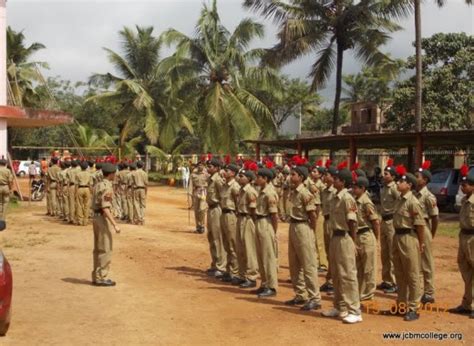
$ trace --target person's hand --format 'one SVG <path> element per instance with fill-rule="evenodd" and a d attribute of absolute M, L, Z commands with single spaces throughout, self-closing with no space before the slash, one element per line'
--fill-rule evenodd
<path fill-rule="evenodd" d="M 361 256 L 362 252 L 362 247 L 356 245 L 355 248 L 355 253 L 356 257 Z"/>
<path fill-rule="evenodd" d="M 422 243 L 420 245 L 420 252 L 421 254 L 424 253 L 425 249 L 425 245 L 426 244 Z"/>
<path fill-rule="evenodd" d="M 118 225 L 116 224 L 115 223 L 114 228 L 116 233 L 120 233 L 121 231 Z"/>

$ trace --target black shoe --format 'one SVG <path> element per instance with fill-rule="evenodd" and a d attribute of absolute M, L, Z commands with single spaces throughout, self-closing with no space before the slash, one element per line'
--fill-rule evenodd
<path fill-rule="evenodd" d="M 404 318 L 404 321 L 414 321 L 419 319 L 419 314 L 414 311 L 411 311 L 407 312 Z"/>
<path fill-rule="evenodd" d="M 217 279 L 221 279 L 223 278 L 225 274 L 222 272 L 218 270 L 217 269 L 214 273 L 214 277 Z"/>
<path fill-rule="evenodd" d="M 471 317 L 473 312 L 474 311 L 470 311 L 470 310 L 465 308 L 461 305 L 454 308 L 448 309 L 448 312 L 456 314 L 460 314 L 465 315 L 471 314 Z"/>
<path fill-rule="evenodd" d="M 276 296 L 277 293 L 275 289 L 269 288 L 264 288 L 266 289 L 262 292 L 258 294 L 258 298 L 262 298 Z"/>
<path fill-rule="evenodd" d="M 314 300 L 309 300 L 305 305 L 300 308 L 300 310 L 304 311 L 308 311 L 321 309 L 322 306 Z"/>
<path fill-rule="evenodd" d="M 206 233 L 205 232 L 205 231 L 204 227 L 201 228 L 196 231 L 200 234 Z"/>
<path fill-rule="evenodd" d="M 251 288 L 256 287 L 256 281 L 248 280 L 248 279 L 246 280 L 238 286 L 241 288 Z"/>
<path fill-rule="evenodd" d="M 327 272 L 327 268 L 325 267 L 319 267 L 318 269 L 318 273 L 323 273 Z"/>
<path fill-rule="evenodd" d="M 223 277 L 221 279 L 222 282 L 226 282 L 228 283 L 232 282 L 233 277 L 228 273 L 224 273 Z"/>
<path fill-rule="evenodd" d="M 206 274 L 211 277 L 215 277 L 215 275 L 217 271 L 217 269 L 214 269 L 210 268 L 206 270 Z"/>
<path fill-rule="evenodd" d="M 433 296 L 427 294 L 423 294 L 422 298 L 421 299 L 421 303 L 424 304 L 430 303 L 431 304 L 435 303 L 435 298 L 434 300 Z"/>
<path fill-rule="evenodd" d="M 231 284 L 235 286 L 238 286 L 246 281 L 246 280 L 236 277 L 233 277 L 231 281 Z"/>
<path fill-rule="evenodd" d="M 376 289 L 377 288 L 379 290 L 383 290 L 387 289 L 391 287 L 391 285 L 385 282 L 380 283 L 382 284 L 377 285 Z"/>
<path fill-rule="evenodd" d="M 298 305 L 302 305 L 308 302 L 307 301 L 307 300 L 297 297 L 296 297 L 292 299 L 284 302 L 285 305 L 293 306 Z"/>
<path fill-rule="evenodd" d="M 257 294 L 257 295 L 263 292 L 263 290 L 264 292 L 266 288 L 265 287 L 261 287 L 255 290 L 251 290 L 250 293 L 253 294 Z"/>
<path fill-rule="evenodd" d="M 394 286 L 389 286 L 389 288 L 384 289 L 384 293 L 388 294 L 397 293 L 398 289 L 396 285 L 392 285 Z"/>
<path fill-rule="evenodd" d="M 334 289 L 333 288 L 332 284 L 331 284 L 327 282 L 324 283 L 324 284 L 320 286 L 320 291 L 323 292 L 327 292 L 329 288 L 330 289 Z"/>
<path fill-rule="evenodd" d="M 326 293 L 327 295 L 332 296 L 334 294 L 334 290 L 335 291 L 333 286 L 331 286 L 327 288 Z"/>
<path fill-rule="evenodd" d="M 470 319 L 474 319 L 474 311 L 471 311 L 470 315 Z"/>
<path fill-rule="evenodd" d="M 105 280 L 101 280 L 95 281 L 92 283 L 94 286 L 107 287 L 115 286 L 116 284 L 115 282 L 109 279 Z"/>

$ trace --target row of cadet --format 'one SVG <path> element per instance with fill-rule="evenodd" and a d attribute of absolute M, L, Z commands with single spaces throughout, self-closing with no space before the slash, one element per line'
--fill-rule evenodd
<path fill-rule="evenodd" d="M 435 303 L 434 266 L 431 242 L 438 228 L 438 210 L 435 197 L 426 189 L 431 177 L 429 160 L 413 174 L 408 173 L 403 165 L 395 166 L 391 159 L 384 169 L 380 213 L 376 209 L 367 192 L 369 183 L 364 171 L 356 167 L 352 172 L 345 161 L 336 167 L 328 160 L 324 166 L 321 161 L 311 166 L 305 159 L 295 156 L 291 161 L 287 177 L 278 177 L 285 169 L 275 169 L 271 161 L 258 164 L 247 160 L 240 165 L 229 163 L 224 164 L 217 158 L 199 162 L 191 177 L 193 203 L 198 233 L 204 233 L 204 224 L 207 215 L 207 230 L 211 259 L 208 275 L 243 288 L 256 288 L 258 275 L 261 280 L 260 287 L 252 292 L 263 298 L 277 295 L 278 237 L 279 217 L 289 221 L 289 236 L 288 253 L 291 280 L 296 296 L 285 303 L 289 305 L 302 305 L 301 310 L 321 309 L 321 290 L 334 297 L 334 308 L 321 314 L 327 317 L 339 317 L 346 323 L 362 322 L 361 301 L 373 301 L 376 288 L 388 294 L 397 293 L 395 312 L 409 322 L 418 319 L 420 306 Z M 469 314 L 473 318 L 472 288 L 473 254 L 469 249 L 474 240 L 474 174 L 467 175 L 467 166 L 462 166 L 462 189 L 466 196 L 463 200 L 460 215 L 459 267 L 466 289 L 461 305 L 449 311 L 456 313 Z M 381 246 L 382 282 L 376 286 L 376 261 L 378 240 Z M 326 282 L 320 287 L 318 283 L 318 262 L 327 262 Z M 290 187 L 279 192 L 273 183 L 277 178 Z M 316 250 L 322 245 L 323 251 Z"/>
<path fill-rule="evenodd" d="M 49 168 L 45 175 L 45 188 L 47 200 L 47 215 L 57 217 L 68 223 L 81 226 L 87 225 L 92 214 L 92 201 L 94 188 L 103 180 L 102 167 L 103 163 L 96 163 L 92 161 L 67 160 L 61 161 L 56 157 L 52 157 L 49 164 Z M 118 171 L 113 182 L 114 190 L 114 196 L 112 206 L 112 212 L 114 217 L 132 224 L 143 225 L 146 205 L 146 197 L 148 182 L 148 175 L 143 169 L 144 165 L 142 161 L 128 163 L 122 162 L 117 165 Z"/>

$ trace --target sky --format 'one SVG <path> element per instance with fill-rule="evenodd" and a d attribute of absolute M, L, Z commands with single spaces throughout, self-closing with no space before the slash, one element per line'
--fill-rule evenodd
<path fill-rule="evenodd" d="M 47 47 L 33 56 L 34 60 L 48 62 L 50 69 L 44 72 L 45 76 L 60 76 L 60 78 L 73 81 L 86 81 L 92 73 L 114 72 L 102 47 L 120 51 L 120 43 L 118 33 L 124 26 L 154 26 L 156 35 L 167 29 L 172 27 L 191 36 L 204 0 L 99 0 L 95 1 L 77 0 L 7 0 L 7 23 L 16 31 L 23 30 L 27 43 L 40 42 Z M 434 5 L 434 0 L 425 0 L 422 9 L 422 36 L 427 37 L 438 32 L 465 32 L 473 35 L 473 7 L 466 6 L 463 0 L 448 0 L 445 8 L 439 9 Z M 251 43 L 253 47 L 270 47 L 276 43 L 276 26 L 270 21 L 265 21 L 256 14 L 243 8 L 241 0 L 218 0 L 218 10 L 224 25 L 232 31 L 244 17 L 250 17 L 264 23 L 266 28 L 265 39 Z M 396 58 L 404 58 L 414 54 L 412 43 L 414 39 L 414 19 L 410 17 L 399 23 L 404 29 L 392 35 L 393 39 L 382 49 Z M 291 76 L 305 78 L 309 72 L 309 67 L 315 60 L 315 56 L 307 56 L 284 67 L 283 72 Z M 360 63 L 348 53 L 344 62 L 343 73 L 357 73 L 360 69 Z M 335 83 L 333 74 L 325 89 L 320 92 L 327 103 L 333 98 Z M 164 54 L 170 54 L 172 50 L 166 50 Z"/>

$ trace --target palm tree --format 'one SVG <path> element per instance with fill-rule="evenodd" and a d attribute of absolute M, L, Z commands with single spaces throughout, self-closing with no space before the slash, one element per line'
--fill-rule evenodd
<path fill-rule="evenodd" d="M 182 128 L 186 128 L 189 132 L 193 131 L 192 126 L 187 117 L 187 112 L 182 108 L 183 103 L 173 97 L 172 85 L 168 82 L 167 77 L 160 68 L 160 52 L 162 48 L 162 41 L 153 35 L 153 27 L 142 27 L 136 26 L 136 32 L 126 27 L 118 33 L 121 37 L 123 55 L 106 48 L 109 60 L 117 71 L 117 75 L 110 73 L 93 75 L 90 79 L 90 83 L 94 83 L 105 86 L 105 90 L 101 93 L 88 99 L 90 101 L 110 102 L 120 105 L 120 110 L 118 116 L 123 126 L 127 119 L 132 119 L 136 123 L 143 123 L 145 135 L 152 144 L 159 142 L 160 146 L 165 150 L 169 149 L 170 143 Z"/>
<path fill-rule="evenodd" d="M 193 111 L 196 115 L 205 141 L 203 149 L 224 152 L 236 152 L 240 140 L 253 139 L 259 136 L 263 129 L 274 129 L 269 108 L 255 95 L 254 88 L 257 84 L 259 89 L 271 90 L 279 87 L 279 78 L 276 71 L 270 68 L 261 68 L 251 64 L 258 61 L 265 51 L 261 49 L 248 50 L 251 39 L 264 37 L 263 25 L 248 19 L 243 19 L 231 34 L 222 24 L 217 9 L 217 1 L 213 0 L 210 7 L 204 5 L 196 27 L 195 37 L 189 37 L 174 29 L 170 29 L 161 35 L 164 42 L 176 45 L 176 53 L 163 62 L 178 91 L 178 96 L 184 100 L 186 104 L 193 105 Z M 252 91 L 249 85 L 248 80 L 252 80 Z"/>
<path fill-rule="evenodd" d="M 46 48 L 43 44 L 35 42 L 28 46 L 25 45 L 25 37 L 22 31 L 16 32 L 9 26 L 7 29 L 7 67 L 8 89 L 8 103 L 13 105 L 22 106 L 34 106 L 39 100 L 34 89 L 34 82 L 39 82 L 43 81 L 43 77 L 39 71 L 39 67 L 48 68 L 47 64 L 43 62 L 29 61 L 33 54 L 40 50 Z"/>
<path fill-rule="evenodd" d="M 316 50 L 316 60 L 311 68 L 312 90 L 316 90 L 324 86 L 335 67 L 336 70 L 336 86 L 332 127 L 332 133 L 337 135 L 337 128 L 339 121 L 339 108 L 342 86 L 342 70 L 344 53 L 348 50 L 354 50 L 357 58 L 369 65 L 375 65 L 388 59 L 378 48 L 389 40 L 389 34 L 399 29 L 398 25 L 391 21 L 389 17 L 396 17 L 408 14 L 410 0 L 389 1 L 369 0 L 358 1 L 350 0 L 293 0 L 284 2 L 272 0 L 244 0 L 244 6 L 258 11 L 268 18 L 273 18 L 280 26 L 279 35 L 279 43 L 270 50 L 265 59 L 267 63 L 277 66 L 288 63 Z"/>

